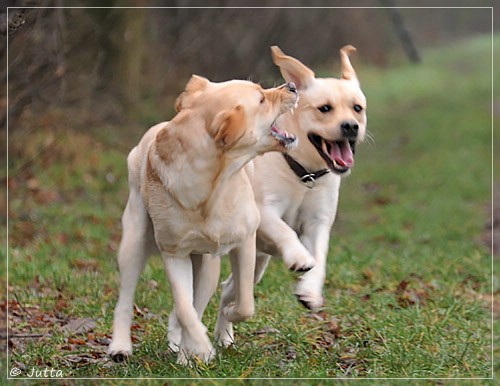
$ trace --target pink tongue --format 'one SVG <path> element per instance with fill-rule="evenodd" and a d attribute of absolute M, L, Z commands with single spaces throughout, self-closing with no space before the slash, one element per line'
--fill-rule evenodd
<path fill-rule="evenodd" d="M 338 165 L 346 167 L 352 167 L 354 163 L 353 153 L 348 141 L 344 141 L 340 142 L 335 142 L 331 143 L 332 147 L 331 149 L 330 156 Z"/>

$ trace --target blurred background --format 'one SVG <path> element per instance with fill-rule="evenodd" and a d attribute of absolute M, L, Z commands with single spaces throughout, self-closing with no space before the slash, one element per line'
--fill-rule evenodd
<path fill-rule="evenodd" d="M 427 50 L 445 49 L 478 36 L 488 36 L 499 21 L 492 19 L 492 8 L 494 2 L 485 0 L 456 0 L 452 7 L 434 8 L 440 5 L 447 6 L 448 2 L 420 1 L 419 8 L 411 7 L 411 1 L 400 0 L 358 1 L 355 8 L 349 8 L 350 1 L 336 1 L 328 4 L 339 8 L 280 8 L 304 6 L 305 2 L 278 0 L 256 3 L 270 8 L 192 8 L 207 3 L 193 0 L 152 1 L 138 0 L 73 1 L 68 9 L 62 0 L 8 0 L 0 19 L 0 32 L 7 37 L 0 42 L 0 55 L 7 66 L 2 69 L 1 79 L 9 84 L 0 90 L 0 163 L 5 165 L 7 145 L 7 111 L 9 140 L 9 168 L 12 176 L 29 181 L 32 163 L 49 154 L 58 144 L 58 136 L 69 131 L 87 134 L 99 143 L 126 154 L 149 126 L 172 116 L 174 99 L 183 89 L 191 74 L 199 74 L 216 82 L 236 78 L 253 80 L 267 86 L 282 82 L 278 69 L 272 63 L 269 46 L 278 44 L 287 54 L 297 57 L 321 76 L 339 76 L 338 50 L 345 44 L 353 44 L 358 50 L 352 60 L 360 72 L 360 77 L 363 84 L 363 68 L 385 72 L 402 65 L 411 65 L 415 69 L 428 65 Z M 217 0 L 209 3 L 214 7 L 240 7 L 246 5 L 244 1 Z M 6 200 L 0 199 L 1 224 L 6 225 Z M 417 86 L 410 77 L 397 83 L 406 87 Z M 322 1 L 307 1 L 307 7 L 323 6 Z M 6 168 L 2 166 L 0 180 L 7 182 Z M 167 5 L 173 8 L 143 8 Z M 476 58 L 487 63 L 490 57 Z"/>
<path fill-rule="evenodd" d="M 11 312 L 10 325 L 19 335 L 53 331 L 70 318 L 100 315 L 96 335 L 77 346 L 102 359 L 87 367 L 77 364 L 64 376 L 123 375 L 121 367 L 108 368 L 104 359 L 117 290 L 116 254 L 121 236 L 120 217 L 128 195 L 126 155 L 150 126 L 174 116 L 173 102 L 193 73 L 217 82 L 234 78 L 253 80 L 267 87 L 284 81 L 272 62 L 269 47 L 274 44 L 312 68 L 319 77 L 340 76 L 338 49 L 350 43 L 359 49 L 351 58 L 368 101 L 368 129 L 373 138 L 357 148 L 356 168 L 343 182 L 339 209 L 333 231 L 325 295 L 328 313 L 341 317 L 343 336 L 326 341 L 313 335 L 309 338 L 327 346 L 324 365 L 311 365 L 319 357 L 315 348 L 294 371 L 296 360 L 290 361 L 290 374 L 326 376 L 322 369 L 336 362 L 338 374 L 380 375 L 489 376 L 491 303 L 495 302 L 495 317 L 500 318 L 500 300 L 491 293 L 491 229 L 500 222 L 500 196 L 491 217 L 492 140 L 500 147 L 499 137 L 492 138 L 492 126 L 500 117 L 500 101 L 496 84 L 492 101 L 493 60 L 500 61 L 500 46 L 491 29 L 498 30 L 499 19 L 492 16 L 493 0 L 423 0 L 418 2 L 406 0 L 369 0 L 349 1 L 252 1 L 252 5 L 273 8 L 188 8 L 198 6 L 245 7 L 249 1 L 73 0 L 70 6 L 63 0 L 8 0 L 0 16 L 0 54 L 2 58 L 0 108 L 0 179 L 9 192 L 8 209 L 5 189 L 0 190 L 0 228 L 9 227 L 9 288 Z M 292 295 L 293 279 L 280 264 L 272 264 L 258 288 L 259 316 L 240 328 L 255 339 L 261 321 L 286 332 L 303 312 Z M 166 319 L 168 299 L 161 261 L 152 259 L 141 281 L 137 304 L 152 309 L 151 318 Z M 49 344 L 42 340 L 27 349 L 24 340 L 8 340 L 15 363 L 63 365 L 70 350 L 56 334 Z M 407 319 L 427 329 L 414 337 L 429 336 L 428 344 L 404 335 L 408 330 Z M 143 353 L 154 377 L 169 369 L 147 353 Z M 377 332 L 395 345 L 371 350 L 364 342 L 377 342 Z M 438 324 L 439 315 L 454 318 L 453 327 Z M 365 322 L 355 318 L 369 310 L 375 315 Z M 355 362 L 338 362 L 344 349 Z M 215 302 L 206 314 L 210 324 L 216 314 Z M 320 7 L 326 4 L 335 8 L 280 8 L 297 6 Z M 494 153 L 493 165 L 500 168 L 500 157 Z M 5 164 L 8 132 L 8 180 Z M 402 326 L 393 329 L 394 321 L 401 317 Z M 266 353 L 267 337 L 262 337 L 262 351 Z M 153 330 L 162 342 L 163 329 Z M 0 287 L 5 275 L 0 265 Z M 5 301 L 0 302 L 0 314 L 5 311 Z M 420 360 L 407 353 L 422 353 Z M 276 305 L 283 306 L 280 314 L 275 313 Z M 174 8 L 141 8 L 167 5 Z M 280 359 L 270 350 L 269 358 Z M 1 231 L 0 244 L 6 239 Z"/>
<path fill-rule="evenodd" d="M 423 61 L 421 50 L 429 46 L 447 45 L 463 38 L 491 31 L 491 10 L 460 8 L 403 8 L 285 9 L 280 6 L 305 5 L 301 2 L 280 0 L 259 3 L 278 8 L 258 9 L 198 9 L 179 8 L 163 9 L 85 8 L 90 6 L 109 7 L 171 6 L 186 7 L 207 4 L 194 0 L 160 1 L 131 0 L 127 1 L 112 0 L 100 1 L 80 0 L 70 3 L 74 8 L 43 8 L 20 11 L 12 8 L 9 15 L 9 108 L 10 130 L 16 130 L 18 120 L 25 114 L 44 115 L 50 108 L 77 115 L 74 124 L 81 126 L 97 121 L 126 123 L 152 109 L 167 118 L 173 102 L 191 74 L 197 73 L 217 82 L 233 78 L 250 79 L 270 86 L 279 79 L 279 73 L 271 62 L 269 46 L 277 44 L 288 54 L 296 56 L 313 68 L 325 68 L 337 75 L 338 49 L 347 43 L 358 47 L 357 62 L 387 68 L 397 60 Z M 7 0 L 7 6 L 61 7 L 68 4 L 60 0 Z M 405 6 L 411 3 L 406 0 L 357 1 L 355 6 Z M 0 103 L 0 126 L 6 128 L 6 88 L 2 87 Z M 453 1 L 453 6 L 491 6 L 491 1 L 459 1 Z M 245 6 L 245 1 L 210 1 L 210 6 Z M 3 64 L 7 62 L 6 39 L 0 43 Z M 350 6 L 351 2 L 333 1 L 329 6 Z M 321 1 L 308 1 L 307 6 L 323 5 Z M 2 72 L 2 79 L 6 78 L 6 67 Z M 430 5 L 439 5 L 431 0 Z M 5 24 L 0 29 L 6 31 Z"/>
<path fill-rule="evenodd" d="M 0 54 L 5 65 L 0 78 L 8 83 L 8 110 L 6 87 L 0 89 L 0 164 L 5 165 L 7 145 L 7 111 L 9 116 L 9 166 L 11 174 L 27 181 L 31 174 L 23 175 L 40 156 L 50 154 L 57 142 L 58 135 L 69 130 L 86 133 L 94 139 L 126 154 L 150 125 L 172 117 L 175 98 L 183 89 L 191 74 L 199 74 L 216 82 L 236 78 L 253 80 L 267 86 L 282 82 L 278 69 L 272 63 L 269 46 L 278 44 L 287 54 L 297 57 L 321 76 L 339 76 L 338 50 L 345 44 L 353 44 L 358 50 L 352 60 L 355 66 L 387 71 L 403 64 L 410 64 L 416 68 L 427 64 L 426 49 L 452 46 L 463 40 L 490 33 L 492 26 L 492 11 L 488 8 L 463 8 L 468 6 L 485 7 L 492 6 L 494 2 L 485 0 L 470 1 L 458 0 L 453 2 L 454 8 L 424 8 L 428 6 L 448 6 L 448 2 L 421 1 L 418 8 L 408 8 L 412 2 L 403 0 L 358 1 L 355 8 L 279 8 L 284 7 L 303 6 L 306 2 L 279 0 L 254 3 L 273 8 L 188 8 L 198 6 L 206 6 L 206 2 L 191 0 L 153 1 L 137 0 L 73 1 L 69 9 L 62 0 L 8 0 L 1 16 L 0 31 L 7 37 L 0 42 Z M 245 1 L 216 0 L 209 3 L 214 7 L 239 7 L 247 5 Z M 6 200 L 0 199 L 0 215 L 2 224 L 6 225 Z M 349 1 L 333 1 L 329 6 L 346 7 L 352 5 Z M 307 1 L 308 7 L 325 5 L 320 1 Z M 6 181 L 6 168 L 2 166 L 0 180 Z M 139 8 L 144 7 L 167 6 L 178 8 Z M 399 84 L 413 83 L 410 77 Z"/>

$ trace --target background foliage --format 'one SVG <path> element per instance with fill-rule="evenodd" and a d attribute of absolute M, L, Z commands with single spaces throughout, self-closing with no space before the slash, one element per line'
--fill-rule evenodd
<path fill-rule="evenodd" d="M 25 24 L 8 37 L 9 46 L 0 46 L 9 73 L 9 177 L 1 175 L 9 190 L 9 208 L 0 200 L 1 225 L 9 229 L 9 298 L 2 300 L 1 311 L 8 311 L 9 341 L 0 341 L 10 348 L 10 365 L 26 370 L 49 367 L 62 368 L 66 377 L 466 377 L 489 377 L 492 371 L 491 306 L 497 303 L 497 283 L 492 283 L 490 238 L 491 120 L 500 116 L 498 99 L 491 100 L 491 9 L 398 9 L 422 60 L 410 64 L 386 9 L 118 9 L 64 8 L 30 10 Z M 294 277 L 276 260 L 256 290 L 257 312 L 253 319 L 238 326 L 236 347 L 223 351 L 213 365 L 184 368 L 177 366 L 166 342 L 166 320 L 172 304 L 160 259 L 153 257 L 141 280 L 136 299 L 134 338 L 137 348 L 130 363 L 115 366 L 105 356 L 117 294 L 116 252 L 121 233 L 120 216 L 127 196 L 125 155 L 151 124 L 173 116 L 173 101 L 193 72 L 215 80 L 249 78 L 268 86 L 282 81 L 272 63 L 268 46 L 276 44 L 314 69 L 318 76 L 338 76 L 338 48 L 349 43 L 359 48 L 353 61 L 368 99 L 368 127 L 375 140 L 359 146 L 356 170 L 343 184 L 338 218 L 333 230 L 323 311 L 312 314 L 303 309 L 292 296 Z M 213 330 L 218 302 L 218 294 L 208 308 L 205 323 Z M 124 2 L 110 1 L 105 5 L 145 5 L 140 1 Z M 190 6 L 194 1 L 174 1 L 171 5 Z M 36 5 L 57 6 L 62 2 L 46 1 Z M 74 5 L 89 6 L 95 3 L 81 0 Z M 477 0 L 473 6 L 490 5 Z M 454 5 L 471 5 L 465 0 Z M 292 3 L 275 1 L 276 6 Z"/>

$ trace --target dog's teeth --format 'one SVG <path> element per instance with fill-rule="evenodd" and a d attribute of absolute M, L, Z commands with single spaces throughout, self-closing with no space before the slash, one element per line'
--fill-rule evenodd
<path fill-rule="evenodd" d="M 322 140 L 322 149 L 325 154 L 328 154 L 327 145 L 326 146 L 326 141 Z"/>

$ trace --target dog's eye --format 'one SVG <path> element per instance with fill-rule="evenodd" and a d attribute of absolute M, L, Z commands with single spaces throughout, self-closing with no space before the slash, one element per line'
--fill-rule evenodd
<path fill-rule="evenodd" d="M 363 110 L 362 106 L 358 105 L 360 104 L 355 104 L 353 108 L 355 111 L 359 113 L 360 112 Z"/>
<path fill-rule="evenodd" d="M 326 113 L 334 109 L 333 108 L 331 105 L 325 104 L 327 105 L 325 105 L 318 107 L 318 110 L 323 113 Z"/>

